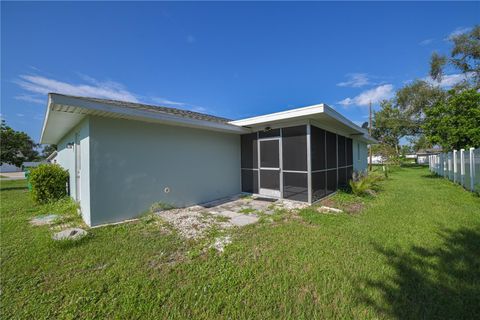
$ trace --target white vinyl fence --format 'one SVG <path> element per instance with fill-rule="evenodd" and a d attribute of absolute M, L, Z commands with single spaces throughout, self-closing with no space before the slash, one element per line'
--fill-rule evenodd
<path fill-rule="evenodd" d="M 429 167 L 431 171 L 450 180 L 462 185 L 465 188 L 471 191 L 480 192 L 480 148 L 471 148 L 468 150 L 461 149 L 460 151 L 454 150 L 451 152 L 434 155 L 429 155 Z"/>

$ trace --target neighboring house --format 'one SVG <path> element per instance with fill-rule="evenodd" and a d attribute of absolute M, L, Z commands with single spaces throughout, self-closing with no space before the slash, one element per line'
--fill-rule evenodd
<path fill-rule="evenodd" d="M 24 162 L 22 165 L 23 170 L 25 170 L 27 168 L 33 168 L 37 167 L 41 164 L 47 163 L 44 161 L 35 161 L 33 162 Z"/>
<path fill-rule="evenodd" d="M 374 164 L 382 164 L 387 160 L 386 157 L 385 157 L 381 155 L 372 155 L 371 159 L 371 163 Z M 368 163 L 370 163 L 370 157 L 368 157 Z"/>
<path fill-rule="evenodd" d="M 21 172 L 25 170 L 25 168 L 29 168 L 36 167 L 42 163 L 45 163 L 43 162 L 23 162 L 22 166 L 21 167 L 17 167 L 14 165 L 7 164 L 5 163 L 0 166 L 0 172 L 6 172 L 4 173 L 11 172 Z"/>
<path fill-rule="evenodd" d="M 431 148 L 429 149 L 421 149 L 416 153 L 417 163 L 420 164 L 428 164 L 429 162 L 429 156 L 431 155 L 440 154 L 442 151 L 442 149 L 438 148 Z"/>
<path fill-rule="evenodd" d="M 264 196 L 297 200 L 312 203 L 323 197 L 336 191 L 339 186 L 346 185 L 353 172 L 367 170 L 367 144 L 376 142 L 365 131 L 326 105 L 322 104 L 235 121 L 190 111 L 125 102 L 53 94 L 49 94 L 47 110 L 40 143 L 57 145 L 56 161 L 70 172 L 70 195 L 80 203 L 83 218 L 87 224 L 92 226 L 125 220 L 142 214 L 155 202 L 161 202 L 180 207 L 203 203 L 244 192 L 259 194 Z"/>
<path fill-rule="evenodd" d="M 22 168 L 16 166 L 11 164 L 5 163 L 4 163 L 0 165 L 0 173 L 3 172 L 3 173 L 16 172 L 21 172 L 22 170 Z"/>

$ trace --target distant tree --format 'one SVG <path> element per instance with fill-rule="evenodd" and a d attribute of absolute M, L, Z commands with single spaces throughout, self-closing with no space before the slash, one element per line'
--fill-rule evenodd
<path fill-rule="evenodd" d="M 367 129 L 368 131 L 369 127 L 369 122 L 365 121 L 362 125 L 361 127 L 364 129 Z"/>
<path fill-rule="evenodd" d="M 1 125 L 0 150 L 0 164 L 6 163 L 14 165 L 20 167 L 23 162 L 36 160 L 38 156 L 38 152 L 34 149 L 38 146 L 33 141 L 26 133 L 13 130 L 13 129 L 6 125 L 5 120 L 2 120 Z"/>
<path fill-rule="evenodd" d="M 422 149 L 426 149 L 434 147 L 433 146 L 433 145 L 427 138 L 424 134 L 422 134 L 409 139 L 412 146 L 412 150 L 415 152 L 417 152 Z"/>
<path fill-rule="evenodd" d="M 402 115 L 403 125 L 408 134 L 413 136 L 420 134 L 423 122 L 425 118 L 425 110 L 440 102 L 445 100 L 447 96 L 445 92 L 440 88 L 422 80 L 417 80 L 410 84 L 409 84 L 398 90 L 392 103 L 397 107 Z"/>
<path fill-rule="evenodd" d="M 405 136 L 408 132 L 409 121 L 405 119 L 404 115 L 400 112 L 399 108 L 395 107 L 391 101 L 386 100 L 381 102 L 381 109 L 374 114 L 373 127 L 372 136 L 382 144 L 388 145 L 395 150 L 396 155 L 399 155 L 399 147 L 400 139 Z"/>
<path fill-rule="evenodd" d="M 44 145 L 42 151 L 41 156 L 44 160 L 45 159 L 55 151 L 57 150 L 57 146 L 52 144 L 47 144 L 49 145 Z"/>
<path fill-rule="evenodd" d="M 441 102 L 426 110 L 426 117 L 423 129 L 426 137 L 430 143 L 441 145 L 446 150 L 457 149 L 480 146 L 480 93 L 476 89 L 465 90 L 458 93 L 454 90 L 449 91 L 449 97 L 445 102 Z"/>
<path fill-rule="evenodd" d="M 402 145 L 400 148 L 400 154 L 403 158 L 404 157 L 409 154 L 413 153 L 412 146 L 408 145 Z"/>
<path fill-rule="evenodd" d="M 445 56 L 435 53 L 432 54 L 430 64 L 430 75 L 434 80 L 441 81 L 446 67 L 450 66 L 458 70 L 464 74 L 472 75 L 473 85 L 476 89 L 480 88 L 480 26 L 476 25 L 471 31 L 451 37 L 449 40 L 454 43 L 449 59 Z"/>

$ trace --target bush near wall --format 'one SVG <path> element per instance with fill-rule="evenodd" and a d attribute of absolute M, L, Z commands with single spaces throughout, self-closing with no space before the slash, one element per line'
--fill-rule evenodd
<path fill-rule="evenodd" d="M 67 184 L 69 176 L 68 171 L 65 170 L 57 164 L 43 164 L 30 170 L 29 181 L 32 187 L 32 195 L 35 202 L 40 203 L 45 203 L 57 200 L 66 196 L 67 194 Z"/>

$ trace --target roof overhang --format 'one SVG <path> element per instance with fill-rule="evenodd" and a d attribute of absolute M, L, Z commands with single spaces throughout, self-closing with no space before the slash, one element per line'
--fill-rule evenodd
<path fill-rule="evenodd" d="M 222 123 L 183 117 L 170 114 L 165 114 L 147 110 L 134 109 L 98 102 L 90 101 L 73 97 L 50 93 L 48 97 L 48 103 L 45 117 L 42 129 L 40 143 L 45 144 L 56 144 L 69 132 L 87 116 L 97 116 L 113 118 L 134 120 L 171 125 L 189 127 L 221 132 L 241 134 L 250 132 L 250 129 L 228 123 Z"/>
<path fill-rule="evenodd" d="M 255 131 L 271 127 L 278 127 L 290 125 L 294 123 L 307 123 L 316 124 L 325 129 L 351 137 L 372 144 L 377 143 L 377 141 L 368 135 L 367 131 L 350 121 L 332 108 L 325 104 L 319 104 L 317 105 L 309 106 L 280 112 L 263 115 L 234 121 L 228 122 L 234 125 L 248 127 Z"/>

